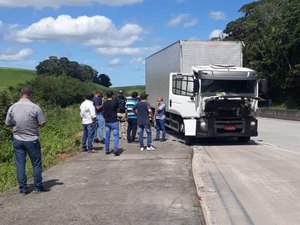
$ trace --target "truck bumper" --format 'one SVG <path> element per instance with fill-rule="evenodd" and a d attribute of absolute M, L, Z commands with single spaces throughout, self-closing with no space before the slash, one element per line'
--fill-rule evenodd
<path fill-rule="evenodd" d="M 203 137 L 201 138 L 208 137 L 247 137 L 256 136 L 258 135 L 257 131 L 258 123 L 257 119 L 256 119 L 252 117 L 248 117 L 246 118 L 201 118 L 196 120 L 196 137 Z"/>

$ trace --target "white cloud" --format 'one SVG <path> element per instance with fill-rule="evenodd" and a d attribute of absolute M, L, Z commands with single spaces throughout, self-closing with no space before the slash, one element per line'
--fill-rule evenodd
<path fill-rule="evenodd" d="M 144 59 L 141 57 L 137 57 L 139 58 L 132 58 L 129 62 L 132 64 L 144 64 Z"/>
<path fill-rule="evenodd" d="M 62 6 L 86 6 L 94 4 L 94 3 L 103 5 L 116 6 L 131 5 L 143 2 L 143 0 L 8 0 L 0 0 L 0 7 L 32 7 L 40 9 L 45 8 L 43 7 L 59 8 Z"/>
<path fill-rule="evenodd" d="M 3 23 L 0 19 L 0 29 L 3 25 Z"/>
<path fill-rule="evenodd" d="M 140 36 L 144 31 L 142 27 L 137 24 L 126 24 L 119 28 L 115 26 L 112 20 L 103 16 L 94 16 L 90 17 L 86 16 L 82 16 L 74 18 L 68 15 L 59 15 L 56 19 L 51 17 L 44 18 L 24 29 L 17 31 L 15 35 L 15 39 L 20 42 L 47 41 L 57 41 L 67 43 L 82 43 L 88 45 L 106 47 L 116 46 L 119 47 L 125 47 L 130 45 L 139 40 Z"/>
<path fill-rule="evenodd" d="M 11 50 L 6 53 L 2 54 L 0 54 L 0 61 L 20 61 L 25 59 L 32 55 L 33 51 L 31 49 L 27 48 L 23 49 L 22 49 L 16 52 L 11 51 Z"/>
<path fill-rule="evenodd" d="M 116 58 L 114 59 L 113 59 L 107 64 L 112 67 L 121 65 L 122 64 L 120 58 Z"/>
<path fill-rule="evenodd" d="M 190 27 L 194 26 L 198 23 L 198 19 L 196 18 L 191 17 L 189 14 L 180 14 L 174 17 L 168 22 L 168 26 L 171 27 L 179 27 L 177 26 Z"/>
<path fill-rule="evenodd" d="M 113 47 L 107 48 L 101 48 L 101 47 L 96 49 L 96 52 L 101 55 L 105 56 L 109 55 L 113 56 L 114 55 L 140 55 L 151 54 L 161 48 L 157 46 L 153 46 L 155 47 L 151 47 L 131 48 L 128 47 L 124 48 L 117 48 Z"/>
<path fill-rule="evenodd" d="M 210 39 L 214 38 L 218 38 L 223 37 L 223 33 L 222 30 L 217 29 L 215 30 L 214 30 L 210 33 L 209 38 Z"/>
<path fill-rule="evenodd" d="M 215 20 L 224 20 L 226 17 L 224 12 L 218 11 L 214 11 L 210 13 L 210 17 L 214 19 Z"/>

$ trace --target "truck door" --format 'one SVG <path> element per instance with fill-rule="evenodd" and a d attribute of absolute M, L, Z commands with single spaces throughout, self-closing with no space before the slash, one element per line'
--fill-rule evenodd
<path fill-rule="evenodd" d="M 187 75 L 174 73 L 170 73 L 170 79 L 169 98 L 168 107 L 169 111 L 179 115 L 183 118 L 188 118 L 195 117 L 197 116 L 196 111 L 196 100 L 195 102 L 196 97 L 194 95 L 194 79 L 192 75 Z"/>

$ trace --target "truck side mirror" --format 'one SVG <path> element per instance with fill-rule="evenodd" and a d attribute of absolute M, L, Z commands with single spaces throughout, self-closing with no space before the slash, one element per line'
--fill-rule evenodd
<path fill-rule="evenodd" d="M 267 92 L 268 87 L 268 83 L 267 79 L 262 78 L 264 79 L 259 79 L 259 95 L 265 95 Z"/>

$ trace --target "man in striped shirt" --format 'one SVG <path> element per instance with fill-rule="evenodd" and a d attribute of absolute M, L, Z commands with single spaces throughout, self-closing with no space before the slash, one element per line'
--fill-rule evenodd
<path fill-rule="evenodd" d="M 28 194 L 28 189 L 26 172 L 25 168 L 26 162 L 26 155 L 28 154 L 32 164 L 33 169 L 34 187 L 35 185 L 34 192 L 48 191 L 42 184 L 42 170 L 41 147 L 39 140 L 39 134 L 38 127 L 45 127 L 45 118 L 43 113 L 40 107 L 31 101 L 32 95 L 32 89 L 28 87 L 22 87 L 20 94 L 20 100 L 11 106 L 8 111 L 5 122 L 6 125 L 13 128 L 13 148 L 14 150 L 17 178 L 19 185 L 19 192 L 24 195 Z"/>
<path fill-rule="evenodd" d="M 137 130 L 137 116 L 134 110 L 132 109 L 136 106 L 137 102 L 138 93 L 137 92 L 133 92 L 131 97 L 133 98 L 127 100 L 126 105 L 126 116 L 128 125 L 127 128 L 127 142 L 130 143 L 135 141 L 136 134 Z"/>

